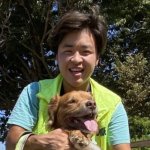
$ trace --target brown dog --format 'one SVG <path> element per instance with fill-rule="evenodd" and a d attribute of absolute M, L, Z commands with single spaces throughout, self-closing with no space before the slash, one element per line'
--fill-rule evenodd
<path fill-rule="evenodd" d="M 89 92 L 81 91 L 73 91 L 68 93 L 67 93 L 62 96 L 57 96 L 53 98 L 52 99 L 49 104 L 48 109 L 49 117 L 49 121 L 48 123 L 49 127 L 56 129 L 57 128 L 62 128 L 66 132 L 69 134 L 69 139 L 70 141 L 73 145 L 76 150 L 100 150 L 100 148 L 96 145 L 92 143 L 90 139 L 92 135 L 97 133 L 98 131 L 98 126 L 96 120 L 97 111 L 95 102 Z"/>

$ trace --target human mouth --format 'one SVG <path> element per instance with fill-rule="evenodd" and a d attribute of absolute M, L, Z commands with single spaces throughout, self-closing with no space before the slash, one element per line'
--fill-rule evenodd
<path fill-rule="evenodd" d="M 81 68 L 70 68 L 69 70 L 73 72 L 82 72 L 84 70 Z"/>
<path fill-rule="evenodd" d="M 78 76 L 82 74 L 84 70 L 83 68 L 70 68 L 69 70 L 73 75 Z"/>

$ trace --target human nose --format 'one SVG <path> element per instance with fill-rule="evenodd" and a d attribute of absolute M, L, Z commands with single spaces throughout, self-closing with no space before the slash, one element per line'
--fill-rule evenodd
<path fill-rule="evenodd" d="M 78 51 L 74 53 L 70 59 L 70 61 L 75 63 L 79 63 L 83 61 L 82 55 L 78 52 Z"/>

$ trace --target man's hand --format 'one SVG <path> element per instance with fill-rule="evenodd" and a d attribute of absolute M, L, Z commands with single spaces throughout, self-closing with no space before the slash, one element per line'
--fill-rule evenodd
<path fill-rule="evenodd" d="M 25 146 L 24 150 L 69 150 L 70 148 L 68 138 L 68 134 L 64 132 L 64 131 L 60 129 L 57 129 L 52 131 L 47 134 L 41 135 L 31 135 L 28 139 Z"/>

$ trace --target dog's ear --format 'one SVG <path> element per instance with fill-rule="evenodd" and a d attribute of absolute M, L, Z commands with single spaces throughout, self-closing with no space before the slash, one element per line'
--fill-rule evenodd
<path fill-rule="evenodd" d="M 48 107 L 48 112 L 49 118 L 48 123 L 48 127 L 52 127 L 55 121 L 55 118 L 59 103 L 60 96 L 57 95 L 55 96 L 51 99 L 49 104 Z"/>
<path fill-rule="evenodd" d="M 93 98 L 93 93 L 90 91 L 86 92 L 89 93 Z"/>

